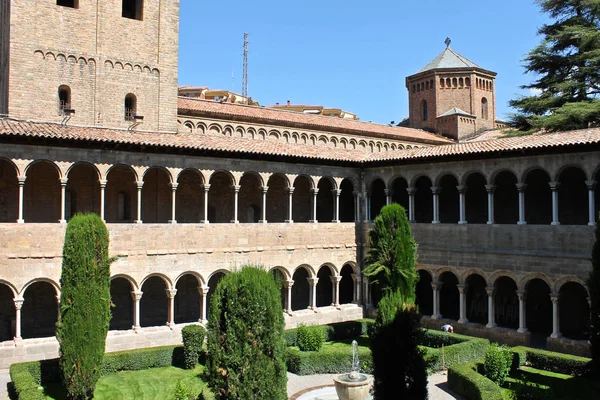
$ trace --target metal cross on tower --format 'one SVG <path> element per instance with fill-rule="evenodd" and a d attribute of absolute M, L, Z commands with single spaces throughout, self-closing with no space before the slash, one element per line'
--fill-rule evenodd
<path fill-rule="evenodd" d="M 451 38 L 447 37 L 445 40 L 445 43 L 447 47 L 449 47 L 452 41 Z"/>

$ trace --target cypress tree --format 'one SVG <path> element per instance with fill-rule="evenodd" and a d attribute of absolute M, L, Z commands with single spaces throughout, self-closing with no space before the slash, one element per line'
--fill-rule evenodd
<path fill-rule="evenodd" d="M 538 32 L 543 38 L 541 44 L 529 52 L 524 60 L 526 72 L 535 74 L 538 78 L 530 84 L 521 87 L 532 90 L 535 94 L 512 100 L 508 103 L 519 111 L 512 119 L 512 124 L 522 130 L 545 129 L 550 131 L 580 129 L 600 124 L 600 0 L 536 0 L 543 12 L 548 13 L 554 21 L 541 27 Z"/>
<path fill-rule="evenodd" d="M 399 291 L 407 303 L 414 303 L 416 297 L 415 288 L 418 277 L 415 267 L 415 261 L 416 245 L 412 236 L 410 225 L 404 208 L 397 204 L 392 204 L 382 208 L 380 214 L 375 218 L 372 229 L 369 233 L 369 250 L 365 259 L 366 266 L 364 273 L 373 283 L 379 283 L 384 294 Z"/>
<path fill-rule="evenodd" d="M 69 399 L 92 399 L 95 385 L 100 376 L 105 348 L 105 342 L 111 316 L 110 307 L 110 266 L 111 260 L 108 255 L 109 235 L 105 225 L 97 214 L 77 214 L 68 223 L 65 236 L 61 277 L 61 291 L 59 321 L 58 320 L 56 335 L 60 345 L 60 366 L 63 383 Z"/>
<path fill-rule="evenodd" d="M 592 264 L 592 269 L 587 283 L 590 291 L 591 308 L 590 309 L 591 314 L 590 323 L 590 338 L 593 368 L 594 368 L 596 374 L 600 375 L 600 221 L 599 219 L 595 232 L 595 243 L 593 247 L 591 260 Z"/>
<path fill-rule="evenodd" d="M 287 399 L 287 374 L 285 362 L 284 318 L 281 309 L 280 292 L 271 274 L 261 269 L 245 266 L 242 270 L 228 274 L 220 281 L 214 294 L 211 299 L 207 341 L 207 368 L 208 384 L 218 398 L 232 400 L 262 399 L 283 400 Z"/>

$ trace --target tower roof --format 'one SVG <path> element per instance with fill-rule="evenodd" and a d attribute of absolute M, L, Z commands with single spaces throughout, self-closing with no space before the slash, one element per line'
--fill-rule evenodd
<path fill-rule="evenodd" d="M 479 66 L 468 59 L 459 54 L 453 50 L 448 46 L 445 50 L 420 70 L 416 73 L 421 73 L 427 71 L 435 69 L 443 69 L 466 68 L 471 68 L 484 69 Z"/>

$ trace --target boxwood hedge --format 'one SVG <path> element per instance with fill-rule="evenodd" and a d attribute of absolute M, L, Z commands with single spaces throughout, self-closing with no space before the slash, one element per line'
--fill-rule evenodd
<path fill-rule="evenodd" d="M 448 383 L 450 388 L 455 392 L 467 400 L 503 400 L 501 389 L 490 380 L 478 372 L 483 368 L 483 357 L 473 361 L 466 363 L 454 365 L 448 371 Z"/>
<path fill-rule="evenodd" d="M 527 365 L 534 368 L 573 376 L 583 376 L 590 373 L 593 361 L 589 358 L 565 354 L 519 346 L 511 349 L 513 356 L 513 368 L 517 368 L 520 366 Z"/>

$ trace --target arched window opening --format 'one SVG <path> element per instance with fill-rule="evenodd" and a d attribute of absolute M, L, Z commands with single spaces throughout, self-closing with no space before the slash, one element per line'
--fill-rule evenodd
<path fill-rule="evenodd" d="M 354 294 L 354 283 L 352 275 L 353 275 L 353 270 L 350 265 L 346 264 L 342 269 L 340 273 L 342 278 L 339 285 L 339 292 L 340 290 L 339 299 L 339 304 L 349 304 L 353 302 Z"/>
<path fill-rule="evenodd" d="M 381 210 L 386 204 L 385 183 L 381 179 L 377 179 L 372 182 L 371 186 L 370 201 L 370 220 L 374 220 L 379 214 Z"/>
<path fill-rule="evenodd" d="M 456 88 L 458 83 L 457 78 L 453 78 L 452 81 L 452 85 L 455 89 Z"/>
<path fill-rule="evenodd" d="M 495 177 L 494 184 L 496 187 L 494 193 L 494 212 L 495 222 L 498 224 L 516 224 L 519 218 L 518 202 L 517 179 L 510 171 L 502 171 Z"/>
<path fill-rule="evenodd" d="M 11 290 L 7 285 L 0 284 L 0 342 L 11 340 L 15 337 L 15 326 L 16 316 L 14 298 L 13 292 Z"/>
<path fill-rule="evenodd" d="M 133 317 L 134 305 L 132 295 L 132 285 L 126 278 L 118 277 L 111 280 L 110 289 L 111 301 L 114 305 L 111 309 L 111 316 L 109 328 L 111 330 L 126 330 L 131 329 L 135 322 Z"/>
<path fill-rule="evenodd" d="M 544 170 L 540 169 L 534 169 L 527 173 L 525 180 L 527 186 L 525 190 L 525 217 L 529 225 L 537 224 L 548 225 L 552 222 L 552 209 L 551 190 L 549 184 L 550 178 Z"/>
<path fill-rule="evenodd" d="M 415 195 L 415 219 L 417 223 L 431 223 L 433 219 L 433 197 L 431 189 L 431 180 L 427 177 L 420 177 L 415 183 L 416 192 Z"/>
<path fill-rule="evenodd" d="M 445 87 L 445 82 L 444 78 L 440 78 L 440 87 L 443 88 Z"/>
<path fill-rule="evenodd" d="M 466 182 L 467 190 L 465 196 L 466 206 L 465 204 L 466 212 L 466 218 L 469 224 L 486 224 L 488 216 L 487 201 L 486 180 L 480 173 L 473 173 L 468 176 Z"/>
<path fill-rule="evenodd" d="M 145 281 L 141 288 L 143 295 L 140 301 L 140 321 L 141 327 L 158 326 L 164 325 L 168 322 L 169 318 L 168 314 L 169 300 L 166 292 L 167 286 L 165 282 L 162 278 L 156 276 L 152 276 Z"/>
<path fill-rule="evenodd" d="M 439 182 L 440 191 L 439 196 L 439 218 L 442 223 L 459 223 L 459 195 L 457 187 L 458 183 L 456 179 L 453 175 L 447 174 L 442 177 Z"/>
<path fill-rule="evenodd" d="M 71 113 L 71 89 L 67 85 L 61 85 L 58 90 L 59 111 L 59 115 L 64 116 Z"/>
<path fill-rule="evenodd" d="M 498 326 L 517 330 L 519 322 L 519 303 L 517 293 L 517 284 L 509 277 L 504 276 L 497 279 L 495 283 L 495 293 L 494 297 L 495 305 L 495 321 Z"/>
<path fill-rule="evenodd" d="M 59 6 L 67 7 L 72 8 L 78 8 L 78 0 L 57 0 L 56 4 Z"/>
<path fill-rule="evenodd" d="M 309 307 L 310 289 L 309 284 L 307 280 L 310 276 L 308 272 L 305 267 L 300 267 L 294 272 L 292 279 L 294 283 L 292 287 L 292 292 L 291 303 L 292 311 L 295 311 L 308 308 Z"/>
<path fill-rule="evenodd" d="M 322 266 L 319 270 L 317 276 L 318 280 L 316 288 L 316 297 L 317 307 L 324 307 L 332 305 L 334 303 L 333 292 L 332 274 L 331 269 L 327 266 Z"/>
<path fill-rule="evenodd" d="M 400 205 L 405 209 L 406 213 L 408 213 L 409 205 L 409 198 L 407 190 L 408 184 L 405 179 L 400 177 L 395 179 L 392 184 L 392 202 L 396 203 Z"/>
<path fill-rule="evenodd" d="M 486 324 L 488 321 L 488 298 L 486 290 L 487 285 L 485 279 L 481 276 L 477 274 L 473 274 L 468 276 L 466 280 L 466 315 L 469 322 L 482 324 Z"/>
<path fill-rule="evenodd" d="M 589 306 L 586 289 L 580 284 L 576 282 L 568 282 L 561 287 L 559 291 L 559 330 L 562 335 L 567 338 L 577 340 L 586 340 L 589 338 L 590 318 Z"/>
<path fill-rule="evenodd" d="M 533 334 L 542 336 L 538 339 L 545 342 L 545 338 L 552 332 L 552 305 L 550 296 L 551 292 L 550 288 L 544 280 L 536 278 L 526 283 L 526 328 Z"/>
<path fill-rule="evenodd" d="M 481 103 L 481 115 L 482 119 L 487 120 L 488 118 L 488 102 L 486 98 L 482 98 Z"/>
<path fill-rule="evenodd" d="M 137 101 L 136 96 L 130 93 L 126 95 L 124 103 L 124 111 L 125 109 L 124 119 L 127 121 L 132 121 L 134 120 L 136 115 Z"/>
<path fill-rule="evenodd" d="M 458 320 L 459 318 L 459 300 L 460 296 L 458 288 L 458 280 L 452 272 L 447 271 L 441 274 L 440 281 L 442 282 L 442 286 L 440 290 L 440 312 L 443 318 Z"/>
<path fill-rule="evenodd" d="M 200 286 L 197 278 L 190 274 L 186 274 L 179 279 L 176 285 L 177 292 L 176 292 L 174 308 L 174 323 L 186 323 L 197 322 L 201 317 L 200 312 L 200 308 L 202 300 L 199 291 Z"/>
<path fill-rule="evenodd" d="M 131 219 L 130 214 L 130 203 L 128 193 L 122 191 L 118 193 L 117 202 L 117 221 L 122 222 L 127 221 Z"/>
<path fill-rule="evenodd" d="M 471 81 L 469 77 L 465 78 L 465 83 L 467 87 L 470 87 L 471 85 Z"/>
<path fill-rule="evenodd" d="M 427 101 L 424 100 L 422 103 L 423 121 L 427 121 L 428 119 L 428 105 Z"/>
<path fill-rule="evenodd" d="M 459 78 L 459 86 L 462 88 L 464 85 L 464 80 L 461 76 L 461 78 Z"/>
<path fill-rule="evenodd" d="M 131 19 L 142 20 L 143 18 L 143 0 L 123 0 L 122 5 L 122 17 Z"/>
<path fill-rule="evenodd" d="M 430 81 L 430 89 L 433 89 L 434 87 L 434 81 L 432 78 Z"/>
<path fill-rule="evenodd" d="M 413 84 L 412 87 L 412 93 L 415 93 L 416 91 L 416 85 Z"/>
<path fill-rule="evenodd" d="M 427 271 L 423 270 L 418 270 L 419 279 L 416 285 L 416 304 L 419 308 L 419 312 L 424 315 L 433 315 L 433 290 L 431 286 L 432 281 L 432 277 Z"/>
<path fill-rule="evenodd" d="M 341 183 L 340 187 L 341 191 L 340 195 L 339 204 L 340 209 L 339 212 L 339 217 L 342 222 L 353 222 L 355 219 L 355 205 L 354 188 L 352 182 L 348 179 L 344 179 Z"/>
<path fill-rule="evenodd" d="M 558 191 L 558 205 L 559 223 L 567 225 L 586 225 L 589 221 L 588 188 L 586 182 L 586 175 L 579 167 L 569 167 L 561 171 L 558 181 L 559 180 L 560 185 Z"/>
<path fill-rule="evenodd" d="M 426 81 L 425 85 L 425 89 L 428 90 L 429 88 L 429 81 Z"/>

